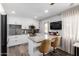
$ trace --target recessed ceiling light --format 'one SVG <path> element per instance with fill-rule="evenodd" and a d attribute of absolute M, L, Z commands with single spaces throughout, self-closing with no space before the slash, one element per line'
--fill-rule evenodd
<path fill-rule="evenodd" d="M 38 16 L 34 16 L 35 20 L 37 17 Z"/>
<path fill-rule="evenodd" d="M 10 12 L 13 14 L 15 14 L 15 11 Z"/>
<path fill-rule="evenodd" d="M 48 10 L 43 11 L 46 13 L 48 13 Z"/>

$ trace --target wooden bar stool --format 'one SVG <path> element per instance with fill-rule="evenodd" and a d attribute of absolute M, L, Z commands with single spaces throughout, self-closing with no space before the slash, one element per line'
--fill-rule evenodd
<path fill-rule="evenodd" d="M 39 47 L 39 51 L 44 54 L 43 55 L 44 57 L 47 52 L 48 54 L 48 51 L 51 45 L 51 41 L 49 40 L 43 40 L 40 46 Z"/>
<path fill-rule="evenodd" d="M 56 52 L 55 49 L 56 51 L 56 48 L 60 46 L 60 41 L 61 37 L 59 36 L 57 36 L 57 37 L 53 39 L 56 41 L 52 42 L 51 41 L 51 45 L 53 48 L 53 52 Z"/>

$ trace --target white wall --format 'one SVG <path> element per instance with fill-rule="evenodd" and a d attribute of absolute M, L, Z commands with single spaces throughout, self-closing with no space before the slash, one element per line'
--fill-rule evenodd
<path fill-rule="evenodd" d="M 40 32 L 44 32 L 44 23 L 47 22 L 49 23 L 49 32 L 54 32 L 58 31 L 60 34 L 61 35 L 62 35 L 62 31 L 61 33 L 62 30 L 50 30 L 50 22 L 62 21 L 60 15 L 55 15 L 57 16 L 54 16 L 50 18 L 40 21 Z"/>
<path fill-rule="evenodd" d="M 78 21 L 77 21 L 78 20 L 78 16 L 79 16 L 79 6 L 69 9 L 63 12 L 63 13 L 61 13 L 61 15 L 57 15 L 50 18 L 40 21 L 41 24 L 40 24 L 40 28 L 42 33 L 44 31 L 43 29 L 44 29 L 44 26 L 43 26 L 45 22 L 49 22 L 50 23 L 50 22 L 54 22 L 54 21 L 62 21 L 62 27 L 63 27 L 62 30 L 51 30 L 49 29 L 49 31 L 58 31 L 62 35 L 62 46 L 61 46 L 62 50 L 63 50 L 67 52 L 73 54 L 74 52 L 73 44 L 76 41 L 76 38 L 77 38 L 77 34 L 75 34 L 76 32 L 75 32 L 75 29 L 76 29 L 76 31 L 78 32 L 78 29 L 76 29 L 75 27 L 79 28 L 77 26 L 79 25 L 77 23 Z M 73 26 L 75 26 L 73 27 Z M 72 29 L 74 29 L 72 30 Z M 76 24 L 75 23 L 76 23 Z M 75 25 L 74 24 L 75 24 Z M 41 25 L 42 25 L 42 26 Z"/>
<path fill-rule="evenodd" d="M 28 29 L 29 25 L 34 25 L 38 30 L 39 26 L 39 21 L 37 20 L 33 20 L 35 19 L 21 17 L 11 16 L 8 15 L 7 19 L 8 21 L 7 20 L 8 24 L 17 24 L 22 25 L 23 30 L 24 28 Z"/>

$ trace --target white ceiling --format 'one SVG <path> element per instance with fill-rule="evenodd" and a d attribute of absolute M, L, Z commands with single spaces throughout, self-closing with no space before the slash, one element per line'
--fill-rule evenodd
<path fill-rule="evenodd" d="M 2 4 L 7 14 L 10 15 L 18 16 L 22 17 L 33 18 L 34 20 L 34 16 L 37 16 L 37 20 L 44 19 L 51 16 L 58 14 L 63 11 L 75 6 L 79 4 L 72 4 L 72 5 L 69 3 L 56 3 L 53 5 L 48 4 L 50 3 L 4 3 Z M 17 14 L 12 14 L 11 11 L 15 11 L 16 13 Z M 48 13 L 45 13 L 44 10 L 48 10 Z"/>

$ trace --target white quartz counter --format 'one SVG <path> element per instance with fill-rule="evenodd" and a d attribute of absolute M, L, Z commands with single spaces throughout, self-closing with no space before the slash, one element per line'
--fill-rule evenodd
<path fill-rule="evenodd" d="M 76 42 L 72 45 L 75 47 L 79 47 L 79 42 Z"/>
<path fill-rule="evenodd" d="M 29 39 L 37 43 L 44 40 L 44 35 L 42 34 L 37 34 L 37 35 L 32 37 L 28 37 Z"/>

